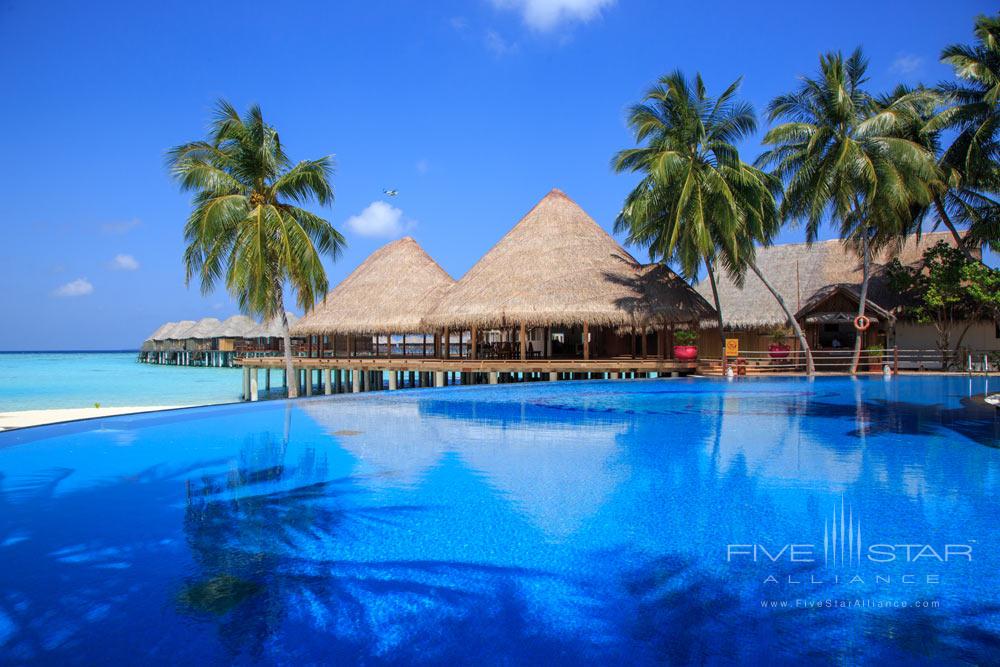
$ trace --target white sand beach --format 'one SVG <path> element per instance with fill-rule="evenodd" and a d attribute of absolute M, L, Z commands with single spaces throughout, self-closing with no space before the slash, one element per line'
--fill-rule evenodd
<path fill-rule="evenodd" d="M 170 406 L 136 406 L 72 408 L 13 411 L 0 413 L 0 430 L 32 426 L 76 420 L 146 412 L 159 410 L 179 408 L 189 406 L 174 405 Z"/>

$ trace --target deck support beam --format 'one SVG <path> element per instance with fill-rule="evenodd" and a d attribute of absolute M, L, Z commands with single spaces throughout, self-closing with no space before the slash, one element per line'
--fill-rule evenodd
<path fill-rule="evenodd" d="M 322 371 L 323 379 L 323 383 L 324 395 L 330 395 L 333 393 L 332 380 L 332 370 L 328 368 Z"/>
<path fill-rule="evenodd" d="M 388 390 L 393 391 L 398 389 L 398 375 L 396 371 L 390 371 L 388 381 Z"/>
<path fill-rule="evenodd" d="M 258 389 L 258 368 L 254 368 L 250 370 L 250 401 L 255 402 L 259 400 Z"/>

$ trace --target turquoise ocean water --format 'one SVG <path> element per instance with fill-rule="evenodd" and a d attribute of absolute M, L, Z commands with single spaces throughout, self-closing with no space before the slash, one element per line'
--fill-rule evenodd
<path fill-rule="evenodd" d="M 61 353 L 0 353 L 0 412 L 54 408 L 93 407 L 95 402 L 105 406 L 169 405 L 190 405 L 240 401 L 241 381 L 239 369 L 178 367 L 141 364 L 136 362 L 136 352 L 95 352 Z"/>

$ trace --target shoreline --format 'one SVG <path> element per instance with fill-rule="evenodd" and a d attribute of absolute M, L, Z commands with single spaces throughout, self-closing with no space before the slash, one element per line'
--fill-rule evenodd
<path fill-rule="evenodd" d="M 146 405 L 144 406 L 113 406 L 103 407 L 35 409 L 27 410 L 0 412 L 0 431 L 71 421 L 164 410 L 169 410 L 190 407 L 196 407 L 191 405 Z"/>

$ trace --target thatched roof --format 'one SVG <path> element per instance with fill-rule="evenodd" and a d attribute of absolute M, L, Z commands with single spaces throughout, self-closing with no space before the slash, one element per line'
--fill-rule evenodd
<path fill-rule="evenodd" d="M 283 334 L 280 317 L 276 317 L 268 321 L 257 325 L 243 335 L 247 338 L 281 338 Z M 298 319 L 293 313 L 286 311 L 286 315 L 290 330 Z"/>
<path fill-rule="evenodd" d="M 559 190 L 553 190 L 533 208 L 448 292 L 425 320 L 435 327 L 508 326 L 524 322 L 527 326 L 578 325 L 587 322 L 594 326 L 627 327 L 655 320 L 654 315 L 669 318 L 678 317 L 665 305 L 683 302 L 692 312 L 704 308 L 704 304 L 683 281 L 644 279 L 645 269 L 573 201 Z M 665 310 L 655 313 L 650 310 L 653 303 L 663 305 Z M 664 290 L 651 300 L 646 289 Z"/>
<path fill-rule="evenodd" d="M 166 333 L 176 326 L 177 323 L 172 321 L 163 324 L 150 335 L 146 340 L 149 341 L 159 341 L 165 339 L 164 334 Z"/>
<path fill-rule="evenodd" d="M 790 310 L 795 314 L 826 297 L 824 291 L 834 286 L 858 287 L 862 279 L 861 260 L 838 239 L 807 244 L 786 244 L 757 249 L 758 266 L 766 278 L 784 298 Z M 771 294 L 752 272 L 747 272 L 743 288 L 737 288 L 723 271 L 717 282 L 725 326 L 735 328 L 751 328 L 784 325 L 788 320 Z M 884 251 L 874 260 L 868 298 L 882 312 L 892 311 L 898 299 L 889 289 L 885 275 L 885 266 L 896 256 L 905 264 L 912 265 L 921 262 L 923 251 L 943 240 L 954 246 L 954 239 L 949 232 L 924 233 L 921 238 L 910 237 L 897 254 L 892 250 Z M 713 302 L 711 288 L 707 276 L 695 287 L 708 301 Z"/>
<path fill-rule="evenodd" d="M 421 332 L 427 330 L 422 320 L 438 303 L 446 292 L 455 282 L 411 237 L 405 237 L 383 246 L 374 252 L 346 278 L 325 296 L 323 300 L 297 322 L 293 330 L 296 335 L 321 334 L 356 334 Z"/>
<path fill-rule="evenodd" d="M 251 337 L 247 335 L 259 325 L 249 317 L 244 315 L 235 315 L 221 322 L 213 334 L 213 338 L 238 338 Z"/>
<path fill-rule="evenodd" d="M 182 340 L 187 338 L 186 332 L 196 325 L 196 322 L 192 320 L 184 320 L 179 322 L 178 322 L 170 329 L 162 333 L 163 340 Z"/>
<path fill-rule="evenodd" d="M 183 337 L 186 339 L 209 339 L 217 336 L 216 332 L 222 323 L 216 318 L 207 317 L 201 319 L 192 327 L 185 332 Z"/>

